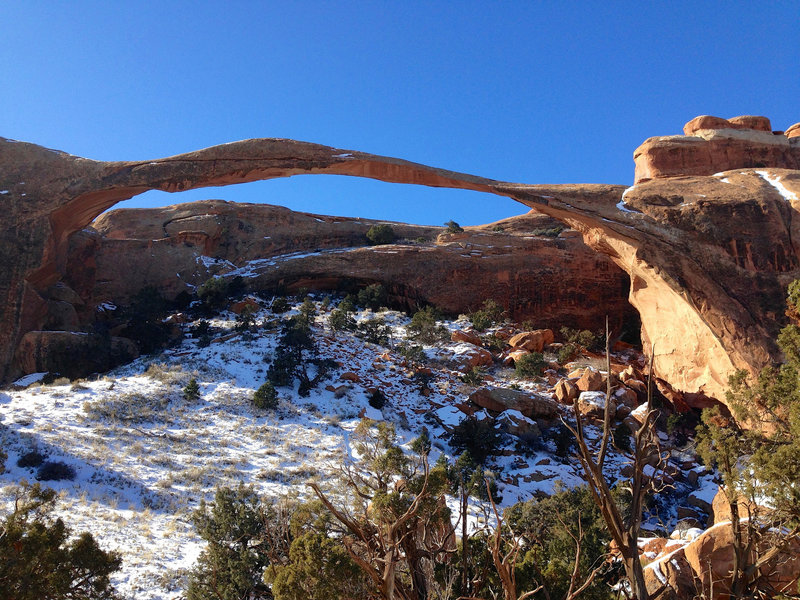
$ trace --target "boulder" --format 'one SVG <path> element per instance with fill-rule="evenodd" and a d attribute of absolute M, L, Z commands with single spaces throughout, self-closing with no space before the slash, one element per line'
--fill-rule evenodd
<path fill-rule="evenodd" d="M 666 545 L 662 555 L 645 566 L 644 571 L 645 584 L 649 593 L 660 600 L 683 600 L 696 597 L 697 593 L 692 569 L 685 557 L 684 551 L 680 546 L 674 547 Z"/>
<path fill-rule="evenodd" d="M 475 350 L 467 354 L 467 361 L 465 366 L 465 370 L 469 370 L 476 367 L 488 367 L 493 365 L 494 359 L 490 351 L 485 349 L 476 347 Z"/>
<path fill-rule="evenodd" d="M 743 115 L 727 119 L 733 128 L 742 129 L 748 129 L 772 133 L 772 126 L 769 118 L 763 116 Z"/>
<path fill-rule="evenodd" d="M 559 403 L 571 406 L 576 398 L 578 397 L 579 391 L 573 382 L 568 379 L 561 379 L 556 384 L 554 388 L 554 396 Z"/>
<path fill-rule="evenodd" d="M 599 372 L 589 368 L 586 368 L 575 383 L 576 387 L 583 392 L 591 392 L 603 390 L 606 388 L 606 379 Z"/>
<path fill-rule="evenodd" d="M 685 557 L 699 583 L 699 588 L 714 598 L 730 593 L 730 574 L 732 570 L 734 557 L 733 546 L 733 532 L 730 520 L 713 526 L 701 534 L 684 548 Z M 760 571 L 764 580 L 760 585 L 761 589 L 780 589 L 793 583 L 800 574 L 800 542 L 793 540 L 784 552 L 780 552 L 774 559 L 766 564 Z M 765 540 L 759 548 L 759 552 L 765 552 L 772 542 Z"/>
<path fill-rule="evenodd" d="M 635 409 L 638 405 L 638 396 L 636 392 L 626 387 L 621 387 L 613 392 L 613 398 L 618 405 L 623 405 L 627 407 L 631 410 Z"/>
<path fill-rule="evenodd" d="M 578 408 L 581 415 L 588 418 L 603 419 L 605 415 L 606 399 L 606 394 L 603 392 L 591 392 L 581 392 L 578 401 Z M 612 398 L 610 401 L 610 406 L 612 417 L 616 414 L 617 408 Z"/>
<path fill-rule="evenodd" d="M 482 346 L 482 340 L 477 332 L 470 330 L 454 330 L 451 334 L 451 341 L 467 343 L 477 346 Z"/>
<path fill-rule="evenodd" d="M 513 349 L 508 352 L 503 360 L 503 365 L 511 367 L 515 366 L 517 360 L 521 357 L 531 353 L 527 350 L 523 349 Z"/>
<path fill-rule="evenodd" d="M 731 520 L 731 508 L 726 494 L 721 486 L 712 500 L 709 522 L 708 520 L 709 525 Z M 743 495 L 740 495 L 737 502 L 739 515 L 739 519 L 752 517 L 763 516 L 769 512 L 769 508 L 755 504 Z"/>
<path fill-rule="evenodd" d="M 539 427 L 535 420 L 527 417 L 517 411 L 507 411 L 502 412 L 496 420 L 497 424 L 501 430 L 525 441 L 530 442 L 535 440 L 541 437 L 541 432 Z"/>
<path fill-rule="evenodd" d="M 514 410 L 531 419 L 553 419 L 558 415 L 556 402 L 546 397 L 512 389 L 481 387 L 470 395 L 469 400 L 476 405 L 493 412 L 499 413 L 507 410 Z"/>
<path fill-rule="evenodd" d="M 538 330 L 520 333 L 512 337 L 508 341 L 509 345 L 516 349 L 523 349 L 532 352 L 542 352 L 545 346 L 554 342 L 554 335 L 551 329 L 542 329 Z"/>
<path fill-rule="evenodd" d="M 785 130 L 784 134 L 787 138 L 791 138 L 800 136 L 800 123 L 796 123 Z"/>
<path fill-rule="evenodd" d="M 702 115 L 692 119 L 684 125 L 683 130 L 685 136 L 693 136 L 697 131 L 709 129 L 713 130 L 718 129 L 725 129 L 732 128 L 731 124 L 727 119 L 706 115 Z"/>
<path fill-rule="evenodd" d="M 704 513 L 710 515 L 712 514 L 712 505 L 707 495 L 701 492 L 693 492 L 688 495 L 687 500 L 689 505 L 698 509 Z"/>
<path fill-rule="evenodd" d="M 741 117 L 742 121 L 737 123 L 715 117 L 700 116 L 687 123 L 684 129 L 685 136 L 665 136 L 649 138 L 634 151 L 636 185 L 652 179 L 684 176 L 710 176 L 717 173 L 738 169 L 759 169 L 768 168 L 797 169 L 800 162 L 800 146 L 792 144 L 786 135 L 774 135 L 770 130 L 762 129 L 770 122 L 764 117 Z M 754 127 L 745 127 L 742 123 L 749 123 Z"/>
<path fill-rule="evenodd" d="M 256 312 L 260 310 L 260 306 L 257 300 L 251 297 L 248 297 L 242 300 L 231 304 L 230 309 L 233 313 L 239 315 L 246 311 L 252 312 Z"/>

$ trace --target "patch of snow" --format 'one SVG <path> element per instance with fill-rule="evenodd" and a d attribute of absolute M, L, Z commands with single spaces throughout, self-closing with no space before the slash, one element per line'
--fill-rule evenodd
<path fill-rule="evenodd" d="M 38 373 L 32 373 L 22 377 L 12 383 L 13 386 L 22 387 L 26 387 L 32 384 L 42 380 L 47 374 L 47 372 L 42 372 Z"/>
<path fill-rule="evenodd" d="M 342 153 L 340 154 L 334 155 L 334 158 L 352 158 L 354 154 L 350 153 Z"/>
<path fill-rule="evenodd" d="M 97 311 L 100 312 L 109 311 L 113 311 L 117 310 L 117 306 L 114 304 L 110 302 L 103 302 L 97 306 Z"/>
<path fill-rule="evenodd" d="M 629 208 L 625 205 L 624 200 L 620 200 L 616 205 L 617 209 L 623 212 L 630 213 L 637 213 L 641 214 L 641 211 Z"/>
<path fill-rule="evenodd" d="M 0 190 L 0 195 L 10 194 L 9 190 Z"/>
<path fill-rule="evenodd" d="M 581 392 L 579 398 L 579 402 L 591 405 L 603 410 L 605 409 L 606 400 L 606 396 L 605 392 L 593 391 L 588 391 L 586 392 Z"/>
<path fill-rule="evenodd" d="M 796 193 L 789 191 L 781 182 L 781 178 L 778 176 L 772 176 L 766 171 L 757 170 L 756 173 L 761 176 L 764 180 L 775 188 L 783 198 L 789 201 L 797 201 L 798 197 Z"/>

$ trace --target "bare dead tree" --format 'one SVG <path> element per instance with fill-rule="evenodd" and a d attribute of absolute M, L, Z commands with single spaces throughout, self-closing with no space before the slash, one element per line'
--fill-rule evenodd
<path fill-rule="evenodd" d="M 429 563 L 446 561 L 455 550 L 455 541 L 442 490 L 432 488 L 427 457 L 423 455 L 416 467 L 407 473 L 418 478 L 413 486 L 410 481 L 392 482 L 388 472 L 372 473 L 370 478 L 363 475 L 351 464 L 342 469 L 343 483 L 352 496 L 343 502 L 335 502 L 315 484 L 309 484 L 314 493 L 333 516 L 344 528 L 342 542 L 347 552 L 374 585 L 379 597 L 385 600 L 424 600 L 428 598 L 433 571 Z M 394 446 L 378 458 L 384 459 L 391 454 L 402 451 Z M 376 455 L 386 449 L 374 446 Z M 365 444 L 361 450 L 371 451 Z"/>
<path fill-rule="evenodd" d="M 645 475 L 645 468 L 655 460 L 659 463 L 664 461 L 655 427 L 655 423 L 658 413 L 652 409 L 652 384 L 653 360 L 651 355 L 647 389 L 647 408 L 640 426 L 634 433 L 634 446 L 632 454 L 633 471 L 628 490 L 631 495 L 630 515 L 626 519 L 618 506 L 604 473 L 604 467 L 611 435 L 612 416 L 611 412 L 612 374 L 610 363 L 610 339 L 608 322 L 606 318 L 606 358 L 607 386 L 602 436 L 599 449 L 595 453 L 588 445 L 577 397 L 573 405 L 576 423 L 574 428 L 564 421 L 565 426 L 571 431 L 577 442 L 577 454 L 583 469 L 593 500 L 598 507 L 620 554 L 627 578 L 630 584 L 633 600 L 649 600 L 638 549 L 638 541 L 642 520 L 642 511 L 646 495 L 653 487 L 653 478 Z"/>

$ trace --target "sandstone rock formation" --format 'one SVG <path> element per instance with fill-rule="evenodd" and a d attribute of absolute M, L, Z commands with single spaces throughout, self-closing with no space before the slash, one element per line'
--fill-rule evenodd
<path fill-rule="evenodd" d="M 712 175 L 719 172 L 743 168 L 779 168 L 800 169 L 800 144 L 791 128 L 786 132 L 772 132 L 769 118 L 756 116 L 743 116 L 726 119 L 704 115 L 691 120 L 684 127 L 684 136 L 667 136 L 648 138 L 634 153 L 636 183 L 667 177 Z"/>
<path fill-rule="evenodd" d="M 656 178 L 627 189 L 611 185 L 530 185 L 505 183 L 437 169 L 400 160 L 287 140 L 248 140 L 155 161 L 108 163 L 87 160 L 28 144 L 0 139 L 0 203 L 5 218 L 0 225 L 0 258 L 8 267 L 0 272 L 0 303 L 3 307 L 0 332 L 0 379 L 11 376 L 11 357 L 25 332 L 41 329 L 46 321 L 70 318 L 63 303 L 66 265 L 71 237 L 113 204 L 150 189 L 173 191 L 308 173 L 330 173 L 369 177 L 387 181 L 476 190 L 511 197 L 576 229 L 590 247 L 608 256 L 631 276 L 630 301 L 641 315 L 644 350 L 654 351 L 656 374 L 691 401 L 697 394 L 723 398 L 728 375 L 736 368 L 756 369 L 779 356 L 773 340 L 783 321 L 783 300 L 787 283 L 800 275 L 796 214 L 800 174 L 795 170 L 735 164 L 735 170 L 714 178 L 705 166 L 700 177 L 692 165 L 704 162 L 717 137 L 732 148 L 742 140 L 734 136 L 711 134 L 708 148 L 677 161 L 687 172 L 680 178 Z M 796 169 L 796 137 L 762 148 Z M 748 130 L 733 130 L 746 137 L 772 135 Z"/>
<path fill-rule="evenodd" d="M 207 201 L 154 209 L 123 209 L 104 214 L 93 223 L 94 232 L 85 229 L 72 237 L 67 260 L 66 285 L 78 292 L 85 307 L 108 303 L 125 305 L 145 285 L 157 285 L 169 298 L 192 289 L 214 275 L 241 275 L 249 291 L 312 289 L 352 291 L 354 286 L 381 282 L 388 290 L 393 305 L 408 307 L 429 303 L 455 315 L 477 309 L 488 296 L 498 301 L 515 320 L 532 319 L 546 327 L 572 323 L 574 327 L 599 328 L 607 312 L 617 326 L 635 314 L 627 301 L 628 276 L 607 258 L 587 248 L 580 238 L 537 236 L 533 232 L 551 229 L 559 223 L 544 215 L 531 213 L 481 227 L 470 227 L 454 242 L 443 228 L 390 223 L 399 240 L 390 245 L 368 246 L 365 234 L 376 221 L 307 214 L 276 206 Z"/>

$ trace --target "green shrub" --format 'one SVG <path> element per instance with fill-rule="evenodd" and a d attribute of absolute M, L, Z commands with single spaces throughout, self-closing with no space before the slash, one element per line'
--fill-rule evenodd
<path fill-rule="evenodd" d="M 340 540 L 321 532 L 307 531 L 292 541 L 288 558 L 284 564 L 272 566 L 265 571 L 264 580 L 270 583 L 275 600 L 330 600 L 338 598 L 368 598 L 369 582 L 363 572 L 353 560 Z"/>
<path fill-rule="evenodd" d="M 518 562 L 517 579 L 518 589 L 530 589 L 543 584 L 548 598 L 566 598 L 575 565 L 575 540 L 581 537 L 581 554 L 577 569 L 577 581 L 582 582 L 603 561 L 610 538 L 607 528 L 588 488 L 585 486 L 556 492 L 550 496 L 516 504 L 506 511 L 507 523 L 525 543 Z M 605 600 L 611 597 L 606 580 L 607 575 L 596 578 L 594 582 L 579 595 L 587 600 Z"/>
<path fill-rule="evenodd" d="M 541 376 L 543 371 L 547 364 L 542 353 L 535 352 L 522 355 L 515 360 L 515 372 L 517 377 L 524 378 L 532 378 Z"/>
<path fill-rule="evenodd" d="M 387 399 L 384 393 L 381 390 L 377 389 L 368 395 L 368 402 L 370 406 L 378 410 L 380 410 L 386 405 Z"/>
<path fill-rule="evenodd" d="M 565 228 L 566 227 L 562 225 L 558 225 L 551 228 L 539 228 L 533 230 L 529 233 L 534 236 L 551 237 L 558 237 Z"/>
<path fill-rule="evenodd" d="M 471 416 L 464 419 L 454 427 L 450 435 L 450 444 L 454 451 L 459 452 L 466 450 L 478 465 L 483 465 L 490 454 L 496 451 L 499 445 L 501 437 L 495 428 L 492 419 L 479 420 Z"/>
<path fill-rule="evenodd" d="M 45 460 L 47 456 L 33 449 L 32 451 L 26 453 L 17 460 L 17 466 L 21 468 L 35 468 L 40 466 Z"/>
<path fill-rule="evenodd" d="M 566 327 L 562 327 L 559 332 L 566 342 L 574 344 L 591 351 L 600 351 L 604 349 L 605 345 L 605 336 L 600 332 L 594 333 L 589 330 L 577 330 Z"/>
<path fill-rule="evenodd" d="M 317 311 L 316 307 L 313 301 L 308 297 L 306 297 L 303 302 L 299 309 L 300 316 L 304 322 L 308 325 L 313 324 Z"/>
<path fill-rule="evenodd" d="M 350 314 L 340 308 L 338 308 L 331 311 L 328 322 L 332 330 L 337 331 L 354 331 L 356 328 L 356 322 Z"/>
<path fill-rule="evenodd" d="M 76 473 L 75 469 L 70 465 L 61 461 L 45 461 L 39 465 L 36 474 L 36 479 L 40 481 L 59 481 L 66 480 L 70 481 L 74 480 Z"/>
<path fill-rule="evenodd" d="M 258 309 L 248 305 L 244 307 L 241 313 L 236 316 L 234 329 L 237 331 L 242 332 L 250 331 L 255 325 L 256 320 L 255 315 Z"/>
<path fill-rule="evenodd" d="M 183 389 L 183 393 L 184 399 L 190 402 L 197 400 L 200 396 L 200 391 L 199 386 L 195 378 L 192 378 L 188 383 Z"/>
<path fill-rule="evenodd" d="M 627 424 L 622 421 L 613 431 L 613 443 L 618 449 L 624 452 L 631 452 L 631 436 L 633 432 Z"/>
<path fill-rule="evenodd" d="M 73 537 L 62 519 L 52 517 L 57 496 L 53 490 L 43 489 L 37 485 L 18 489 L 16 502 L 11 503 L 12 510 L 0 521 L 0 596 L 17 600 L 62 599 L 109 600 L 116 597 L 109 576 L 121 567 L 121 559 L 117 553 L 102 551 L 90 533 L 85 532 Z"/>
<path fill-rule="evenodd" d="M 254 491 L 241 485 L 238 489 L 220 488 L 216 492 L 214 501 L 209 508 L 203 500 L 192 518 L 197 532 L 208 544 L 199 557 L 197 563 L 190 573 L 186 600 L 237 600 L 247 598 L 270 598 L 269 590 L 262 580 L 263 571 L 270 564 L 268 553 L 271 549 L 265 542 L 266 521 L 264 511 Z"/>
<path fill-rule="evenodd" d="M 253 403 L 256 408 L 263 409 L 267 409 L 271 410 L 277 408 L 278 404 L 278 397 L 274 386 L 269 380 L 263 384 L 254 392 L 253 399 Z"/>
<path fill-rule="evenodd" d="M 557 360 L 559 364 L 563 365 L 572 361 L 578 356 L 579 352 L 579 347 L 572 343 L 567 343 L 558 351 Z"/>
<path fill-rule="evenodd" d="M 446 327 L 437 324 L 438 314 L 434 307 L 429 306 L 416 312 L 413 316 L 411 322 L 406 329 L 408 338 L 425 344 L 430 345 L 449 339 L 449 332 Z"/>
<path fill-rule="evenodd" d="M 447 229 L 448 233 L 460 233 L 465 230 L 456 222 L 451 220 L 444 223 L 444 224 Z"/>
<path fill-rule="evenodd" d="M 353 313 L 356 311 L 356 307 L 357 297 L 351 294 L 346 295 L 340 302 L 337 308 L 347 314 Z"/>
<path fill-rule="evenodd" d="M 284 296 L 278 296 L 273 299 L 271 306 L 271 311 L 275 314 L 281 314 L 285 312 L 289 309 L 289 303 L 288 299 Z"/>
<path fill-rule="evenodd" d="M 488 299 L 483 302 L 482 308 L 469 315 L 470 321 L 474 329 L 478 331 L 482 331 L 498 323 L 502 322 L 504 310 L 497 302 L 492 299 Z"/>
<path fill-rule="evenodd" d="M 381 317 L 374 317 L 362 321 L 358 324 L 357 331 L 357 335 L 368 342 L 380 345 L 387 345 L 392 329 L 385 324 L 385 320 Z"/>
<path fill-rule="evenodd" d="M 358 305 L 367 308 L 374 310 L 378 310 L 386 305 L 388 295 L 386 290 L 382 284 L 372 284 L 358 291 L 357 299 Z"/>
<path fill-rule="evenodd" d="M 229 297 L 230 289 L 230 282 L 227 278 L 219 277 L 212 277 L 197 288 L 197 294 L 199 299 L 209 308 L 220 308 Z"/>
<path fill-rule="evenodd" d="M 472 386 L 478 386 L 482 384 L 483 380 L 484 372 L 481 368 L 477 367 L 473 367 L 471 370 L 461 376 L 460 375 L 460 380 L 466 384 Z"/>
<path fill-rule="evenodd" d="M 423 348 L 417 344 L 413 344 L 407 341 L 402 341 L 395 348 L 396 352 L 411 362 L 424 362 L 428 359 Z"/>
<path fill-rule="evenodd" d="M 371 244 L 376 245 L 391 244 L 396 238 L 394 231 L 391 226 L 384 224 L 379 224 L 371 226 L 365 235 Z"/>

